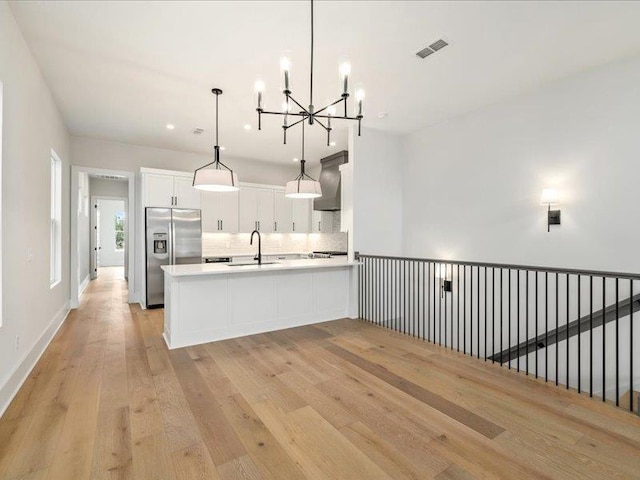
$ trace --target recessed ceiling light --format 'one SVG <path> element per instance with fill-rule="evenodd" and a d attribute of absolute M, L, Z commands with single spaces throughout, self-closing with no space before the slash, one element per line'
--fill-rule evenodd
<path fill-rule="evenodd" d="M 335 141 L 331 141 L 330 143 L 330 147 L 331 145 L 332 147 L 336 145 L 336 142 Z"/>
<path fill-rule="evenodd" d="M 218 147 L 221 148 L 219 149 L 223 151 L 226 150 L 226 147 L 222 146 Z"/>
<path fill-rule="evenodd" d="M 293 160 L 294 162 L 298 162 L 300 160 L 296 157 L 294 157 Z"/>
<path fill-rule="evenodd" d="M 172 124 L 167 124 L 166 127 L 168 130 L 174 130 L 175 128 L 176 127 Z"/>
<path fill-rule="evenodd" d="M 388 113 L 386 112 L 382 112 L 378 113 L 378 118 L 382 119 L 387 117 L 388 115 Z"/>
<path fill-rule="evenodd" d="M 245 130 L 251 130 L 251 128 L 252 128 L 250 124 L 245 124 L 244 127 Z"/>

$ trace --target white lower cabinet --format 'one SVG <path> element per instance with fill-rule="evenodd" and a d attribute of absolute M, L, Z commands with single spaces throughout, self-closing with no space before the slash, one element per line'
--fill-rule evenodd
<path fill-rule="evenodd" d="M 238 233 L 238 192 L 202 192 L 201 201 L 202 223 L 202 231 L 209 233 Z"/>

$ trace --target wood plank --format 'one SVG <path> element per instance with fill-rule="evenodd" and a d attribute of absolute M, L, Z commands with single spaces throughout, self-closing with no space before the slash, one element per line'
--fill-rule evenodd
<path fill-rule="evenodd" d="M 208 450 L 204 444 L 200 443 L 172 453 L 172 458 L 177 480 L 217 480 L 221 478 L 218 473 L 209 455 Z"/>
<path fill-rule="evenodd" d="M 348 361 L 383 380 L 392 386 L 406 393 L 438 410 L 474 430 L 489 438 L 494 438 L 504 432 L 504 428 L 489 421 L 472 412 L 460 407 L 444 398 L 429 391 L 392 373 L 383 367 L 372 363 L 336 345 L 325 347 L 330 352 Z"/>

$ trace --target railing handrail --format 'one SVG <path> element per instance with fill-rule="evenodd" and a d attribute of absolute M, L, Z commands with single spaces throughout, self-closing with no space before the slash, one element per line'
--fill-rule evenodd
<path fill-rule="evenodd" d="M 640 274 L 636 274 L 627 272 L 616 272 L 592 270 L 586 270 L 552 267 L 525 265 L 494 263 L 465 261 L 442 259 L 408 257 L 381 255 L 363 254 L 356 251 L 356 259 L 364 257 L 378 259 L 387 259 L 405 261 L 433 263 L 468 266 L 491 268 L 498 268 L 516 270 L 554 273 L 601 277 L 627 279 L 640 280 Z"/>

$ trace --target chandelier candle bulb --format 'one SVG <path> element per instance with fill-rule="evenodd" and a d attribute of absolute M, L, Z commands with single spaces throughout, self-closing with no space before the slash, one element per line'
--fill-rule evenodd
<path fill-rule="evenodd" d="M 343 62 L 345 63 L 342 63 L 339 70 L 340 70 L 340 75 L 343 81 L 343 95 L 348 95 L 348 78 L 350 74 L 351 70 L 351 65 L 347 62 Z"/>
<path fill-rule="evenodd" d="M 258 109 L 262 109 L 262 95 L 265 89 L 265 85 L 263 81 L 259 80 L 257 80 L 254 85 L 254 88 L 257 94 L 257 97 Z"/>
<path fill-rule="evenodd" d="M 291 65 L 289 59 L 286 57 L 282 57 L 280 61 L 281 70 L 283 71 L 284 77 L 284 90 L 285 92 L 289 91 L 289 72 Z"/>
<path fill-rule="evenodd" d="M 363 89 L 359 89 L 356 94 L 356 99 L 358 103 L 358 116 L 362 116 L 362 109 L 363 101 L 365 97 L 365 93 Z"/>

